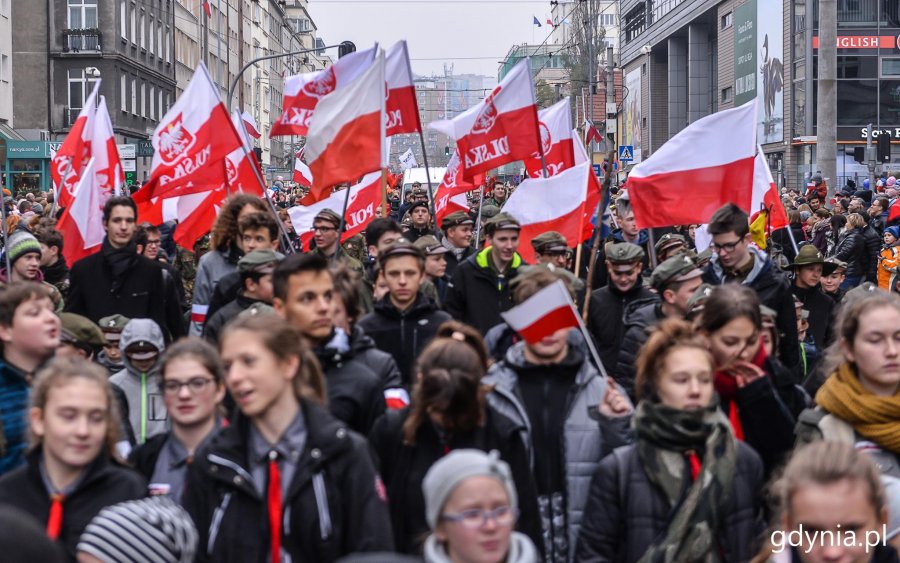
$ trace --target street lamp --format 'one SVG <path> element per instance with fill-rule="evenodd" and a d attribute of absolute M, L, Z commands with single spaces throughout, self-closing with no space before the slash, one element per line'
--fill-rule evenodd
<path fill-rule="evenodd" d="M 646 55 L 647 59 L 647 74 L 648 78 L 647 82 L 648 100 L 648 152 L 647 157 L 649 157 L 653 150 L 652 145 L 652 93 L 651 84 L 652 80 L 651 69 L 651 55 L 652 49 L 651 45 L 647 44 L 639 49 L 642 54 Z"/>

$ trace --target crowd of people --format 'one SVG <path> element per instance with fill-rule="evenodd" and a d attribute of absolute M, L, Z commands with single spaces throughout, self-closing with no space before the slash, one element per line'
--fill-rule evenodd
<path fill-rule="evenodd" d="M 494 182 L 469 211 L 450 212 L 436 225 L 426 189 L 390 194 L 386 209 L 358 236 L 342 242 L 340 210 L 323 209 L 314 217 L 311 243 L 303 245 L 286 212 L 303 194 L 282 188 L 269 200 L 236 193 L 223 206 L 209 235 L 190 249 L 174 247 L 172 224 L 144 224 L 131 197 L 112 196 L 102 210 L 106 237 L 98 252 L 68 265 L 50 201 L 9 202 L 0 297 L 0 556 L 3 561 L 304 562 L 422 561 L 433 563 L 796 561 L 897 562 L 900 541 L 900 231 L 888 218 L 898 193 L 885 181 L 873 191 L 846 186 L 828 203 L 817 189 L 782 192 L 791 227 L 757 238 L 747 213 L 731 203 L 716 211 L 707 224 L 638 230 L 626 189 L 617 190 L 611 207 L 614 231 L 573 246 L 553 230 L 524 241 L 519 220 L 502 209 L 512 187 Z M 561 328 L 536 341 L 523 339 L 501 316 L 560 282 L 583 318 L 583 329 Z M 537 260 L 528 265 L 518 250 L 528 244 Z"/>

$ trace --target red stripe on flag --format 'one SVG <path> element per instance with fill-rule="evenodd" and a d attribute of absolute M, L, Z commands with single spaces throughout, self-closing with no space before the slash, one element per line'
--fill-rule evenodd
<path fill-rule="evenodd" d="M 520 336 L 530 344 L 534 344 L 538 343 L 545 337 L 552 335 L 557 331 L 565 328 L 578 327 L 578 320 L 572 307 L 567 304 L 551 311 L 545 315 L 535 320 L 533 324 L 517 331 Z"/>
<path fill-rule="evenodd" d="M 308 195 L 315 197 L 313 201 L 318 201 L 329 195 L 331 187 L 346 182 L 356 180 L 364 175 L 380 168 L 381 115 L 377 112 L 362 115 L 345 124 L 336 134 L 326 148 L 315 161 L 308 163 L 315 184 Z"/>

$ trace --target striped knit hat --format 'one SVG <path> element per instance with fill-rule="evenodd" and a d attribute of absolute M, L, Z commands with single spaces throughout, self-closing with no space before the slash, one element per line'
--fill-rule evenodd
<path fill-rule="evenodd" d="M 41 254 L 41 247 L 39 242 L 33 235 L 26 231 L 22 230 L 18 230 L 9 235 L 8 253 L 9 251 L 10 264 L 14 263 L 20 258 L 30 253 L 34 253 Z"/>
<path fill-rule="evenodd" d="M 188 563 L 193 561 L 198 539 L 196 530 L 188 513 L 168 497 L 155 496 L 138 500 L 125 502 L 104 508 L 94 517 L 81 536 L 77 548 L 77 552 L 85 552 L 107 563 Z"/>

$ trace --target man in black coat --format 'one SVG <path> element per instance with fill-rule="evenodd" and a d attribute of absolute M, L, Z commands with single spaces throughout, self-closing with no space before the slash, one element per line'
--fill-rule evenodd
<path fill-rule="evenodd" d="M 69 296 L 66 302 L 66 310 L 86 317 L 97 323 L 101 318 L 116 314 L 120 314 L 129 318 L 150 318 L 162 328 L 168 341 L 176 340 L 185 334 L 185 327 L 174 278 L 157 263 L 138 254 L 133 240 L 137 216 L 137 206 L 129 196 L 111 197 L 104 206 L 102 218 L 107 235 L 104 239 L 100 252 L 77 261 L 71 268 Z"/>
<path fill-rule="evenodd" d="M 803 304 L 803 309 L 809 311 L 808 321 L 809 325 L 808 333 L 812 336 L 814 346 L 820 350 L 825 350 L 834 340 L 833 328 L 836 305 L 833 299 L 825 295 L 820 285 L 821 277 L 831 275 L 838 266 L 833 262 L 826 262 L 821 253 L 810 243 L 801 248 L 792 266 L 794 273 L 792 292 Z"/>
<path fill-rule="evenodd" d="M 764 252 L 750 246 L 751 240 L 749 229 L 748 215 L 734 204 L 729 203 L 714 212 L 707 229 L 713 240 L 711 248 L 715 252 L 703 275 L 703 281 L 713 286 L 728 283 L 740 283 L 754 290 L 762 303 L 777 313 L 777 328 L 781 336 L 778 356 L 781 361 L 792 373 L 800 374 L 800 360 L 796 312 L 789 282 Z"/>
<path fill-rule="evenodd" d="M 375 311 L 361 318 L 357 325 L 374 340 L 378 348 L 391 354 L 399 367 L 404 386 L 411 389 L 414 380 L 415 362 L 421 352 L 434 337 L 440 325 L 451 319 L 450 315 L 438 309 L 434 302 L 419 291 L 425 275 L 425 257 L 422 250 L 408 243 L 402 242 L 396 244 L 379 255 L 379 263 L 389 289 L 388 294 L 375 304 Z"/>
<path fill-rule="evenodd" d="M 442 219 L 440 227 L 443 233 L 442 244 L 450 251 L 445 258 L 447 262 L 446 276 L 452 277 L 459 264 L 476 252 L 471 245 L 473 234 L 474 220 L 466 212 L 458 211 L 449 214 Z"/>
<path fill-rule="evenodd" d="M 607 285 L 592 292 L 590 298 L 587 327 L 596 344 L 600 359 L 606 368 L 611 371 L 615 367 L 619 350 L 625 330 L 623 319 L 626 309 L 630 304 L 639 300 L 656 300 L 656 295 L 641 285 L 641 273 L 643 269 L 644 250 L 636 244 L 625 242 L 620 243 L 608 243 L 605 248 L 605 264 L 610 282 Z"/>

